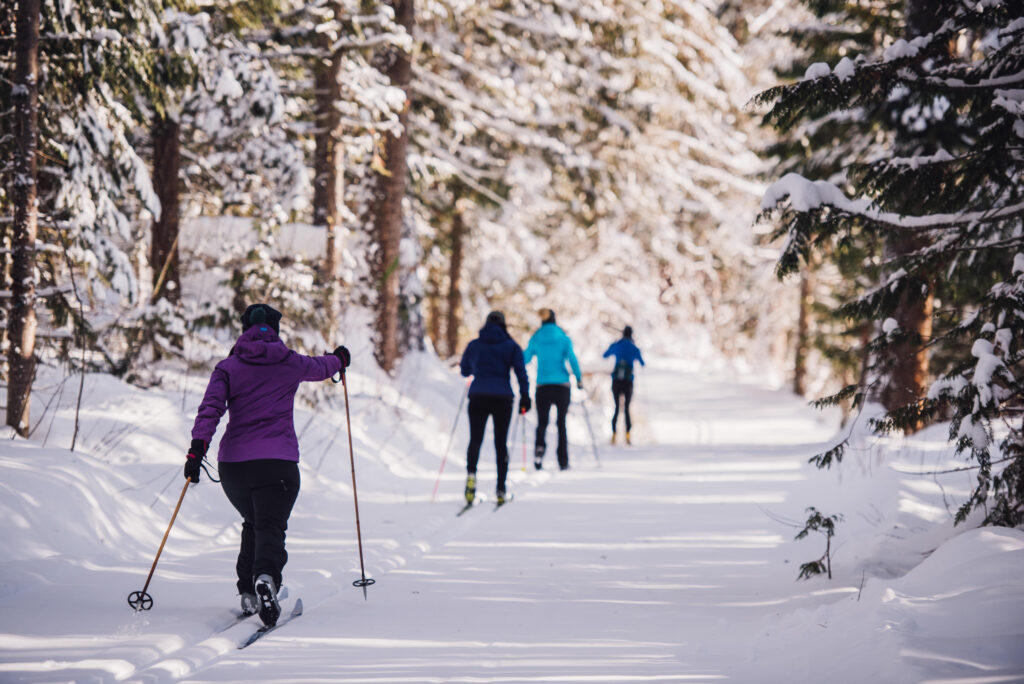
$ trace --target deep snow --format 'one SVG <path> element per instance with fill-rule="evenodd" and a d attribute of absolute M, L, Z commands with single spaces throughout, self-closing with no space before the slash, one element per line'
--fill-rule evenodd
<path fill-rule="evenodd" d="M 0 447 L 0 526 L 5 554 L 0 579 L 0 681 L 285 682 L 632 682 L 663 681 L 815 682 L 1024 681 L 1024 534 L 1020 530 L 952 528 L 951 513 L 968 490 L 971 473 L 928 474 L 957 465 L 939 427 L 906 441 L 859 437 L 843 465 L 823 473 L 805 463 L 833 437 L 835 425 L 791 395 L 739 378 L 656 357 L 637 381 L 635 446 L 608 446 L 610 405 L 604 365 L 587 375 L 600 460 L 596 462 L 576 390 L 570 425 L 572 468 L 566 472 L 524 470 L 520 430 L 512 437 L 511 504 L 495 512 L 489 500 L 458 519 L 467 439 L 465 417 L 460 417 L 435 503 L 429 501 L 464 383 L 429 354 L 412 356 L 394 381 L 359 370 L 371 365 L 359 352 L 349 381 L 366 572 L 377 580 L 366 598 L 350 583 L 360 577 L 341 386 L 324 385 L 302 395 L 320 399 L 314 407 L 301 402 L 295 418 L 303 451 L 302 488 L 289 531 L 285 610 L 301 596 L 306 614 L 243 652 L 235 648 L 255 627 L 255 620 L 216 634 L 237 608 L 232 571 L 240 522 L 217 485 L 206 480 L 189 489 L 151 584 L 152 611 L 134 614 L 125 601 L 131 591 L 141 589 L 183 483 L 180 468 L 206 373 L 165 374 L 162 387 L 144 391 L 101 375 L 87 377 L 78 447 L 69 452 L 77 379 L 48 368 L 38 380 L 34 414 L 40 425 L 30 440 L 8 439 Z M 796 582 L 799 565 L 823 553 L 824 537 L 793 541 L 807 506 L 845 515 L 835 538 L 834 578 Z M 482 497 L 493 499 L 493 449 L 486 439 L 479 472 Z"/>

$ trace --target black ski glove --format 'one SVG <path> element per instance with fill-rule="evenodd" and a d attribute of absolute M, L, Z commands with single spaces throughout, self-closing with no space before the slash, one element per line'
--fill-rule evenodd
<path fill-rule="evenodd" d="M 530 411 L 532 405 L 531 400 L 528 396 L 524 396 L 520 398 L 519 407 L 520 413 L 525 413 Z"/>
<path fill-rule="evenodd" d="M 209 445 L 204 440 L 196 439 L 192 439 L 184 468 L 184 474 L 185 478 L 194 483 L 199 483 L 201 466 Z"/>
<path fill-rule="evenodd" d="M 351 356 L 349 350 L 344 346 L 338 346 L 332 353 L 341 360 L 343 372 L 351 363 Z"/>
<path fill-rule="evenodd" d="M 577 389 L 582 391 L 584 388 L 582 379 L 577 380 Z"/>

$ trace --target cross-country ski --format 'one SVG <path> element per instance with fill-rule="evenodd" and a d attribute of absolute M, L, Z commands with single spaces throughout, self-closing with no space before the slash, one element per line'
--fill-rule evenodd
<path fill-rule="evenodd" d="M 273 625 L 264 625 L 251 634 L 248 638 L 238 645 L 238 649 L 243 649 L 251 645 L 262 638 L 295 619 L 303 614 L 303 607 L 301 599 L 297 599 L 293 608 L 288 614 L 284 615 Z"/>

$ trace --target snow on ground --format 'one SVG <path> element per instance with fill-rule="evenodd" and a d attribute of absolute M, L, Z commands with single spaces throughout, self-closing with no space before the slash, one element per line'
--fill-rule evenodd
<path fill-rule="evenodd" d="M 678 362 L 655 359 L 638 379 L 634 446 L 609 446 L 607 377 L 587 376 L 593 394 L 587 407 L 600 449 L 594 458 L 582 404 L 574 401 L 570 426 L 572 468 L 565 472 L 524 470 L 520 428 L 512 439 L 511 505 L 493 510 L 494 452 L 486 440 L 479 472 L 483 503 L 459 518 L 467 429 L 460 416 L 435 503 L 430 500 L 465 382 L 427 354 L 409 358 L 397 380 L 385 382 L 358 357 L 349 381 L 366 572 L 378 581 L 364 595 L 350 584 L 360 575 L 341 385 L 324 385 L 304 394 L 295 418 L 303 451 L 302 488 L 289 530 L 285 610 L 301 596 L 306 614 L 242 652 L 235 647 L 255 628 L 255 619 L 219 633 L 237 608 L 232 570 L 240 524 L 218 486 L 205 480 L 188 490 L 149 589 L 153 610 L 136 614 L 125 603 L 128 593 L 141 589 L 184 482 L 180 468 L 206 373 L 166 374 L 163 387 L 144 391 L 101 375 L 87 377 L 77 449 L 69 453 L 77 381 L 50 368 L 39 377 L 33 416 L 40 422 L 31 440 L 7 439 L 0 445 L 0 681 L 281 682 L 815 682 L 1024 681 L 1024 533 L 1018 530 L 953 528 L 948 519 L 970 484 L 970 473 L 929 474 L 956 464 L 939 428 L 909 440 L 861 440 L 841 467 L 822 473 L 805 462 L 831 439 L 835 426 L 791 395 L 750 382 L 713 377 Z M 833 578 L 796 582 L 799 565 L 823 553 L 824 537 L 793 541 L 807 506 L 845 515 L 836 530 Z"/>

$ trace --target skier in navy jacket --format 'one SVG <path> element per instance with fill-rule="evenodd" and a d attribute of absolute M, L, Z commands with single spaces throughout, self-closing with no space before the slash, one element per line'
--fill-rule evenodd
<path fill-rule="evenodd" d="M 499 310 L 489 313 L 479 336 L 468 344 L 461 358 L 460 369 L 463 376 L 474 376 L 469 391 L 468 413 L 470 426 L 470 440 L 467 452 L 467 482 L 465 492 L 467 503 L 471 504 L 475 497 L 477 464 L 488 417 L 492 417 L 497 470 L 496 494 L 498 503 L 504 503 L 506 497 L 505 484 L 509 460 L 507 437 L 512 415 L 514 396 L 509 377 L 510 371 L 514 371 L 519 385 L 519 407 L 522 412 L 530 411 L 529 384 L 521 348 L 507 333 L 504 315 Z"/>
<path fill-rule="evenodd" d="M 624 399 L 623 403 L 627 445 L 631 442 L 631 428 L 630 405 L 634 384 L 633 365 L 635 361 L 639 361 L 642 367 L 645 363 L 640 352 L 632 338 L 633 331 L 631 326 L 625 326 L 622 338 L 608 347 L 603 357 L 615 356 L 616 362 L 612 375 L 612 390 L 615 403 L 615 408 L 612 420 L 612 445 L 616 442 L 620 397 Z"/>

